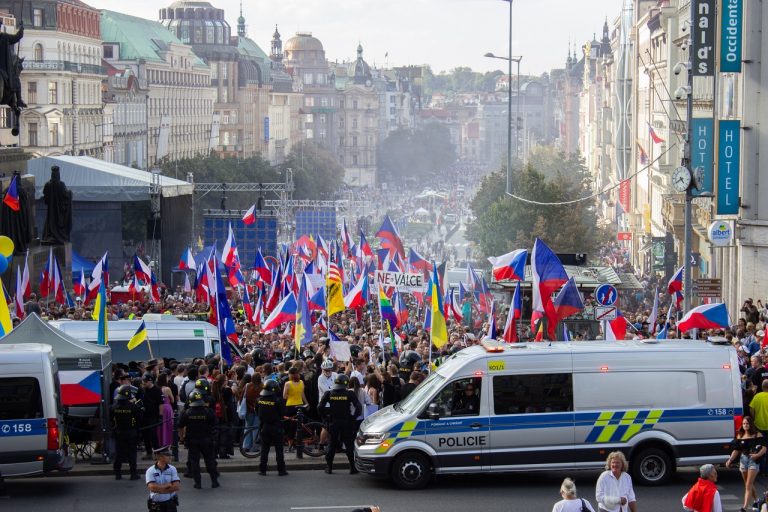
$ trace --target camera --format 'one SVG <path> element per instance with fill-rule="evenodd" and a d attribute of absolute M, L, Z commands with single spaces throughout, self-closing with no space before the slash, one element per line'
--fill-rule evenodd
<path fill-rule="evenodd" d="M 673 74 L 678 75 L 687 67 L 685 63 L 681 62 L 678 62 L 673 68 Z"/>

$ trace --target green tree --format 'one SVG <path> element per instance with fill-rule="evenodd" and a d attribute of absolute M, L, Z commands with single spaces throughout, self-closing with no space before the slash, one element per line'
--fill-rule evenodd
<path fill-rule="evenodd" d="M 505 195 L 506 175 L 504 171 L 491 174 L 484 179 L 471 204 L 476 219 L 470 228 L 470 238 L 477 243 L 485 256 L 499 255 L 518 248 L 531 248 L 536 237 L 543 239 L 556 252 L 582 252 L 594 254 L 607 240 L 607 234 L 599 226 L 593 200 L 568 202 L 587 197 L 592 193 L 588 173 L 581 159 L 576 156 L 568 156 L 551 148 L 543 148 L 535 150 L 524 167 L 513 168 L 513 183 L 515 196 L 543 203 L 568 203 L 551 205 L 536 205 Z"/>
<path fill-rule="evenodd" d="M 294 199 L 332 199 L 343 182 L 345 170 L 326 147 L 311 142 L 300 142 L 294 146 L 280 169 L 292 168 L 295 186 Z"/>

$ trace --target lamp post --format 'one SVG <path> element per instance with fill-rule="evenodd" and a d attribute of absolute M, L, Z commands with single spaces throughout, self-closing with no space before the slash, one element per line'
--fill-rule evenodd
<path fill-rule="evenodd" d="M 515 156 L 519 158 L 519 144 L 518 125 L 520 118 L 520 62 L 523 56 L 511 57 L 497 56 L 490 52 L 483 55 L 488 58 L 493 58 L 508 61 L 509 65 L 508 82 L 508 122 L 507 145 L 507 194 L 511 194 L 511 166 L 512 144 L 512 114 L 511 103 L 512 99 L 511 76 L 511 70 L 512 62 L 517 63 L 516 94 L 516 108 L 515 131 Z"/>

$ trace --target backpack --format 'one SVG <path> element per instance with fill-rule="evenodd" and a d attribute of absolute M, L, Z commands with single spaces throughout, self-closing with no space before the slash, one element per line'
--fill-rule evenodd
<path fill-rule="evenodd" d="M 179 395 L 181 402 L 186 403 L 188 399 L 189 392 L 194 389 L 195 383 L 194 381 L 188 380 L 183 383 L 179 391 Z M 191 386 L 188 392 L 188 386 L 192 385 Z"/>

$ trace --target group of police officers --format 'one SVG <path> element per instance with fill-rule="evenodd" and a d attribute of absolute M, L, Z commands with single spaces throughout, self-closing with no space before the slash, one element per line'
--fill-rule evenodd
<path fill-rule="evenodd" d="M 210 475 L 212 488 L 219 487 L 217 464 L 214 449 L 214 442 L 218 427 L 208 379 L 196 379 L 194 390 L 188 394 L 186 402 L 177 422 L 179 440 L 188 449 L 187 476 L 193 477 L 195 489 L 201 489 L 200 457 L 205 461 L 206 471 Z M 326 455 L 326 473 L 331 474 L 333 470 L 333 461 L 338 447 L 343 443 L 350 466 L 350 474 L 358 473 L 354 465 L 353 446 L 355 434 L 355 419 L 362 414 L 362 405 L 354 392 L 348 389 L 349 377 L 342 373 L 336 377 L 332 388 L 324 393 L 320 400 L 319 411 L 324 411 L 328 432 L 328 445 Z M 137 469 L 137 451 L 142 428 L 155 428 L 156 424 L 143 426 L 142 419 L 146 415 L 141 400 L 137 400 L 135 387 L 126 384 L 117 388 L 111 412 L 112 430 L 115 443 L 114 473 L 117 480 L 122 479 L 122 466 L 127 462 L 130 472 L 130 480 L 140 479 Z M 277 381 L 270 379 L 265 382 L 257 403 L 261 444 L 259 475 L 266 475 L 269 450 L 274 446 L 279 476 L 287 475 L 283 449 L 285 406 L 280 386 Z M 150 497 L 150 510 L 161 510 L 153 507 L 153 503 Z M 165 453 L 166 448 L 161 448 L 156 453 Z M 147 478 L 150 485 L 150 470 Z"/>

